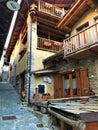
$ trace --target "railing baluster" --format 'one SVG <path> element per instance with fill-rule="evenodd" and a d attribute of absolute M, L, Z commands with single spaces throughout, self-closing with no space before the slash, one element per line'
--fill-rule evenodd
<path fill-rule="evenodd" d="M 55 41 L 52 40 L 39 37 L 38 38 L 37 42 L 38 40 L 37 47 L 39 49 L 50 51 L 55 52 L 59 51 L 63 49 L 63 44 L 61 42 Z"/>
<path fill-rule="evenodd" d="M 65 56 L 73 52 L 74 51 L 78 50 L 87 46 L 93 44 L 98 41 L 98 23 L 97 23 L 93 25 L 80 32 L 75 35 L 71 37 L 69 37 L 69 38 L 64 40 L 64 52 Z"/>
<path fill-rule="evenodd" d="M 54 16 L 61 17 L 64 15 L 64 9 L 60 8 L 46 2 L 40 1 L 38 3 L 38 11 L 42 11 L 43 12 Z"/>
<path fill-rule="evenodd" d="M 96 27 L 97 38 L 98 40 L 98 24 L 97 22 Z"/>

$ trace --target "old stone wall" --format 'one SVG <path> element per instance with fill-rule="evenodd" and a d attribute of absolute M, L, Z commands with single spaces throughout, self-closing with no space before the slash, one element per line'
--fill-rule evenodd
<path fill-rule="evenodd" d="M 89 85 L 93 90 L 97 96 L 98 92 L 98 60 L 93 57 L 88 57 L 90 58 L 87 58 L 83 60 L 81 60 L 81 61 L 77 63 L 73 62 L 67 62 L 63 61 L 61 62 L 57 65 L 57 69 L 60 70 L 61 73 L 69 71 L 74 71 L 75 69 L 82 68 L 87 68 L 88 70 Z"/>

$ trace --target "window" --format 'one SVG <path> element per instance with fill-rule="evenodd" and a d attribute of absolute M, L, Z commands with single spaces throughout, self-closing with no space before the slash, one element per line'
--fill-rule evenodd
<path fill-rule="evenodd" d="M 64 75 L 64 94 L 66 95 L 70 95 L 70 91 L 71 93 L 70 89 L 72 89 L 73 96 L 74 95 L 78 94 L 77 93 L 77 89 L 76 80 L 76 76 L 74 71 L 73 73 L 71 73 Z"/>
<path fill-rule="evenodd" d="M 87 22 L 85 23 L 76 29 L 77 31 L 78 32 L 83 30 L 89 26 L 89 23 Z"/>
<path fill-rule="evenodd" d="M 79 42 L 78 43 L 80 47 L 84 46 L 87 43 L 87 39 L 89 39 L 87 37 L 86 31 L 82 31 L 85 30 L 89 26 L 89 23 L 88 22 L 84 24 L 77 28 L 77 32 L 80 32 L 78 36 L 78 40 Z M 80 31 L 81 31 L 81 32 Z"/>
<path fill-rule="evenodd" d="M 97 22 L 98 24 L 98 16 L 97 16 L 94 18 L 96 24 Z"/>
<path fill-rule="evenodd" d="M 78 96 L 82 96 L 86 95 L 86 91 L 87 91 L 89 87 L 88 74 L 87 69 L 85 68 L 80 68 L 82 69 L 78 69 L 74 70 L 74 73 L 73 71 L 65 73 L 66 74 L 56 75 L 54 77 L 54 97 L 57 98 L 69 97 Z"/>
<path fill-rule="evenodd" d="M 44 94 L 45 92 L 45 85 L 43 85 L 39 84 L 38 87 L 38 93 L 40 94 Z"/>
<path fill-rule="evenodd" d="M 69 81 L 69 77 L 70 76 L 66 75 L 64 77 L 64 89 L 65 95 L 70 95 L 70 90 Z"/>
<path fill-rule="evenodd" d="M 38 94 L 42 94 L 40 95 L 47 93 L 47 90 L 45 89 L 47 89 L 45 84 L 40 83 L 40 84 L 37 85 L 37 90 Z"/>

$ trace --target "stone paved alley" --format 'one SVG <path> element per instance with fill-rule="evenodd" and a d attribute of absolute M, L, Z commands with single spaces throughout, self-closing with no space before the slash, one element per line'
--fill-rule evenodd
<path fill-rule="evenodd" d="M 23 106 L 18 94 L 16 92 L 12 86 L 8 83 L 0 83 L 0 130 L 49 130 L 49 129 L 45 127 L 39 119 L 32 113 L 26 109 L 27 108 Z"/>

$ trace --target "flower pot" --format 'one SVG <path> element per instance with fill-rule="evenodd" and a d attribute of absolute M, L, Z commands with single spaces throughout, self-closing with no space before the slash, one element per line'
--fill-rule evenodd
<path fill-rule="evenodd" d="M 43 94 L 42 99 L 48 100 L 46 99 L 51 99 L 51 96 L 49 95 L 44 95 Z"/>
<path fill-rule="evenodd" d="M 44 46 L 49 47 L 51 46 L 51 43 L 49 42 L 44 42 Z"/>
<path fill-rule="evenodd" d="M 40 99 L 40 96 L 39 95 L 35 95 L 34 98 L 35 99 Z"/>

